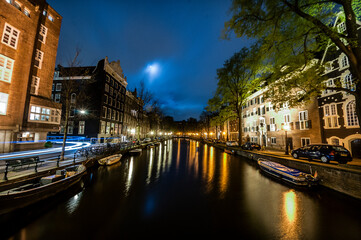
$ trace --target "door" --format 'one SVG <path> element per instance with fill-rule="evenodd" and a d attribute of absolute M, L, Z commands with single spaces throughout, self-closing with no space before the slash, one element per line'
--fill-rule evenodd
<path fill-rule="evenodd" d="M 355 158 L 361 158 L 361 139 L 356 139 L 351 142 L 351 149 L 352 157 Z"/>

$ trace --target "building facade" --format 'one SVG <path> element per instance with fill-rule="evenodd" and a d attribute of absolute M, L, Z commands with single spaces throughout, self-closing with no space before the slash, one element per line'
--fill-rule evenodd
<path fill-rule="evenodd" d="M 361 158 L 361 132 L 359 119 L 357 117 L 356 112 L 355 97 L 351 94 L 344 92 L 346 91 L 325 90 L 318 99 L 319 111 L 321 117 L 322 137 L 324 143 L 342 145 L 350 151 L 353 157 Z M 334 44 L 330 44 L 324 53 L 322 62 L 325 66 L 326 85 L 329 87 L 341 86 L 351 91 L 355 91 L 355 80 L 350 71 L 350 66 L 348 57 L 338 49 Z M 345 22 L 340 21 L 337 17 L 334 27 L 341 33 L 346 30 Z"/>
<path fill-rule="evenodd" d="M 51 90 L 62 18 L 52 7 L 47 4 L 45 0 L 34 0 L 30 1 L 26 0 L 0 0 L 0 7 L 0 127 L 0 152 L 7 152 L 30 149 L 39 148 L 43 146 L 48 132 L 59 129 L 61 105 L 51 100 Z"/>
<path fill-rule="evenodd" d="M 69 139 L 80 139 L 103 143 L 106 142 L 120 142 L 125 141 L 131 138 L 143 138 L 149 130 L 146 117 L 143 111 L 143 102 L 136 94 L 126 90 L 128 83 L 119 62 L 109 62 L 108 57 L 99 61 L 96 67 L 77 67 L 69 68 L 59 67 L 55 73 L 53 87 L 53 92 L 52 96 L 55 102 L 61 102 L 64 97 L 64 89 L 69 81 L 77 81 L 78 83 L 72 92 L 68 92 L 69 97 L 71 103 L 69 111 L 69 125 L 67 134 Z M 59 138 L 63 138 L 66 115 L 62 114 L 62 122 L 60 132 L 51 132 L 48 137 L 52 139 Z M 63 108 L 63 114 L 67 109 Z"/>

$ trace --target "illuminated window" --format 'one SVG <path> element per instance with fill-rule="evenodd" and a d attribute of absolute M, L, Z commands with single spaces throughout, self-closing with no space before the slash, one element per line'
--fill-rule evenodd
<path fill-rule="evenodd" d="M 308 123 L 308 111 L 303 111 L 299 112 L 299 125 L 301 130 L 307 129 L 309 128 Z"/>
<path fill-rule="evenodd" d="M 1 93 L 0 91 L 0 115 L 6 115 L 8 100 L 8 94 L 4 93 Z"/>
<path fill-rule="evenodd" d="M 344 33 L 342 32 L 346 31 L 346 26 L 345 22 L 341 22 L 341 23 L 337 25 L 337 29 L 339 33 Z"/>
<path fill-rule="evenodd" d="M 5 22 L 4 30 L 2 38 L 2 43 L 11 47 L 15 49 L 17 48 L 18 39 L 20 34 L 20 31 L 16 29 L 10 25 L 6 23 Z"/>
<path fill-rule="evenodd" d="M 46 39 L 48 28 L 47 28 L 43 25 L 41 23 L 39 34 L 39 41 L 45 44 L 46 40 Z"/>
<path fill-rule="evenodd" d="M 103 121 L 101 121 L 101 124 L 100 133 L 104 134 L 105 132 L 105 124 L 107 124 Z"/>
<path fill-rule="evenodd" d="M 84 134 L 85 128 L 85 121 L 79 121 L 78 134 Z"/>
<path fill-rule="evenodd" d="M 344 79 L 344 87 L 352 91 L 355 91 L 355 85 L 352 78 L 352 74 L 349 74 L 345 76 Z"/>
<path fill-rule="evenodd" d="M 301 147 L 306 146 L 310 144 L 310 138 L 301 138 L 301 146 L 303 146 Z"/>
<path fill-rule="evenodd" d="M 343 54 L 340 61 L 340 68 L 344 68 L 349 66 L 349 61 L 347 56 Z"/>
<path fill-rule="evenodd" d="M 274 119 L 274 117 L 270 117 L 270 131 L 276 131 L 275 117 Z"/>
<path fill-rule="evenodd" d="M 350 101 L 346 106 L 347 126 L 355 126 L 359 125 L 358 120 L 356 113 L 356 110 L 355 101 Z"/>
<path fill-rule="evenodd" d="M 24 8 L 24 14 L 29 17 L 30 17 L 30 10 L 26 8 Z"/>
<path fill-rule="evenodd" d="M 21 11 L 21 4 L 19 2 L 15 1 L 14 0 L 13 4 L 17 9 Z"/>
<path fill-rule="evenodd" d="M 9 83 L 11 82 L 12 72 L 13 72 L 14 60 L 11 59 L 5 56 L 0 54 L 0 81 L 4 81 Z"/>
<path fill-rule="evenodd" d="M 31 86 L 30 93 L 36 95 L 38 94 L 38 90 L 40 81 L 40 78 L 35 76 L 34 77 L 33 75 L 32 80 Z"/>
<path fill-rule="evenodd" d="M 338 121 L 337 108 L 336 104 L 331 104 L 329 105 L 325 105 L 324 108 L 324 113 L 325 127 L 328 128 L 337 128 L 338 126 Z"/>
<path fill-rule="evenodd" d="M 30 106 L 30 110 L 29 121 L 31 122 L 35 121 L 39 122 L 50 123 L 59 123 L 60 121 L 60 113 L 55 109 L 40 106 L 32 105 Z"/>
<path fill-rule="evenodd" d="M 48 17 L 48 19 L 52 22 L 54 22 L 54 17 L 53 16 L 49 14 Z"/>
<path fill-rule="evenodd" d="M 35 63 L 35 67 L 39 68 L 40 70 L 41 68 L 43 59 L 44 53 L 41 51 L 37 49 L 36 48 Z"/>
<path fill-rule="evenodd" d="M 271 144 L 276 144 L 276 137 L 271 137 Z"/>

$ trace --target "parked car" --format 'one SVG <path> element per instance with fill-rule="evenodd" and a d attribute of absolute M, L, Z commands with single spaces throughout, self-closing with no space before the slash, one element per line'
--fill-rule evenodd
<path fill-rule="evenodd" d="M 247 150 L 251 150 L 255 149 L 260 150 L 261 148 L 261 146 L 259 144 L 251 142 L 247 142 L 241 146 L 241 148 Z"/>
<path fill-rule="evenodd" d="M 226 144 L 226 146 L 238 146 L 238 142 L 236 141 L 227 141 Z"/>
<path fill-rule="evenodd" d="M 151 138 L 146 138 L 142 141 L 146 143 L 148 142 L 151 142 Z"/>
<path fill-rule="evenodd" d="M 321 144 L 312 144 L 310 145 L 293 150 L 291 153 L 294 158 L 305 157 L 311 159 L 320 159 L 322 162 L 327 163 L 330 161 L 337 161 L 340 163 L 346 163 L 353 160 L 350 153 L 347 149 L 342 146 L 337 145 Z"/>

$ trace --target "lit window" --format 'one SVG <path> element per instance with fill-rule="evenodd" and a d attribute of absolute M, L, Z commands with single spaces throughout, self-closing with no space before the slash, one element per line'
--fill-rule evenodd
<path fill-rule="evenodd" d="M 1 93 L 0 91 L 0 115 L 6 115 L 8 100 L 8 94 L 4 93 Z"/>
<path fill-rule="evenodd" d="M 355 101 L 352 101 L 347 104 L 346 109 L 347 122 L 348 126 L 355 126 L 359 125 L 358 120 L 356 113 L 356 110 Z"/>
<path fill-rule="evenodd" d="M 301 125 L 299 125 L 301 130 L 307 129 L 309 128 L 308 121 L 308 111 L 303 111 L 299 112 L 299 124 Z"/>
<path fill-rule="evenodd" d="M 4 30 L 2 38 L 2 43 L 3 43 L 15 49 L 17 48 L 18 39 L 20 34 L 20 31 L 16 29 L 10 25 L 6 23 L 5 22 Z"/>
<path fill-rule="evenodd" d="M 336 104 L 331 104 L 329 105 L 325 105 L 324 108 L 324 113 L 325 127 L 328 128 L 337 128 L 338 126 L 338 121 L 337 108 Z"/>
<path fill-rule="evenodd" d="M 49 123 L 59 123 L 60 119 L 60 113 L 55 109 L 44 107 L 32 105 L 31 104 L 30 109 L 29 121 L 37 121 Z"/>
<path fill-rule="evenodd" d="M 45 10 L 43 10 L 43 15 L 46 16 L 47 15 L 47 11 Z"/>
<path fill-rule="evenodd" d="M 0 54 L 0 81 L 11 82 L 12 72 L 13 72 L 14 60 L 11 59 L 5 56 Z"/>
<path fill-rule="evenodd" d="M 48 28 L 47 28 L 43 25 L 41 23 L 39 34 L 39 41 L 45 44 L 46 40 L 46 39 Z"/>
<path fill-rule="evenodd" d="M 301 146 L 303 146 L 301 147 L 306 146 L 310 144 L 310 138 L 301 138 Z"/>
<path fill-rule="evenodd" d="M 40 78 L 35 76 L 34 77 L 33 75 L 32 80 L 31 86 L 30 93 L 36 95 L 38 94 L 38 90 L 40 81 Z"/>
<path fill-rule="evenodd" d="M 270 131 L 276 131 L 275 117 L 274 119 L 274 117 L 270 117 Z"/>
<path fill-rule="evenodd" d="M 276 144 L 276 137 L 271 137 L 271 144 Z"/>
<path fill-rule="evenodd" d="M 339 33 L 344 33 L 342 32 L 346 31 L 346 26 L 345 22 L 341 22 L 341 23 L 337 25 L 337 29 Z"/>
<path fill-rule="evenodd" d="M 85 126 L 85 121 L 79 121 L 78 134 L 84 134 Z"/>
<path fill-rule="evenodd" d="M 344 68 L 349 66 L 349 61 L 347 56 L 343 54 L 343 55 L 340 62 L 340 68 Z"/>
<path fill-rule="evenodd" d="M 41 51 L 37 49 L 36 48 L 35 63 L 35 67 L 39 68 L 40 70 L 41 68 L 43 59 L 44 53 Z"/>
<path fill-rule="evenodd" d="M 53 16 L 49 14 L 48 17 L 48 19 L 52 22 L 54 22 L 54 20 Z"/>
<path fill-rule="evenodd" d="M 24 14 L 29 17 L 30 17 L 30 10 L 26 8 L 24 8 Z"/>
<path fill-rule="evenodd" d="M 21 11 L 21 4 L 19 2 L 15 1 L 13 4 L 17 9 Z"/>
<path fill-rule="evenodd" d="M 352 91 L 355 91 L 355 85 L 352 78 L 352 74 L 349 74 L 345 76 L 344 79 L 344 87 Z"/>

